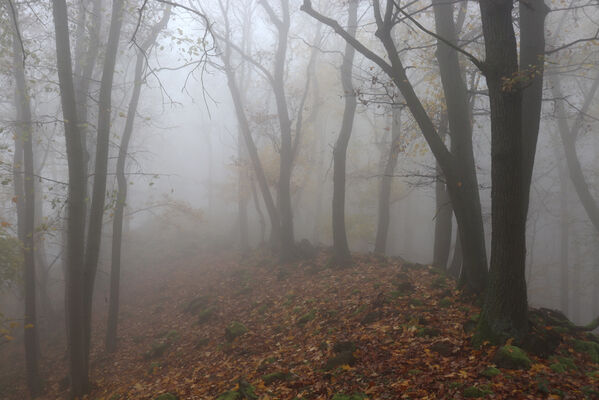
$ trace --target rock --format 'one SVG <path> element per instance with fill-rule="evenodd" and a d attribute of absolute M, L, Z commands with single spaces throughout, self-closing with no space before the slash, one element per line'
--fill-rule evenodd
<path fill-rule="evenodd" d="M 343 341 L 339 342 L 336 342 L 333 346 L 333 352 L 337 354 L 349 351 L 349 352 L 353 352 L 356 350 L 356 346 L 353 342 L 349 341 Z"/>
<path fill-rule="evenodd" d="M 453 345 L 451 342 L 447 341 L 438 341 L 431 345 L 430 349 L 435 352 L 441 355 L 441 356 L 448 357 L 452 354 L 453 350 Z"/>
<path fill-rule="evenodd" d="M 599 344 L 591 341 L 575 340 L 573 344 L 574 350 L 580 353 L 587 354 L 594 363 L 599 363 Z"/>
<path fill-rule="evenodd" d="M 343 365 L 347 365 L 354 366 L 357 360 L 354 356 L 352 351 L 344 351 L 339 353 L 335 356 L 329 359 L 326 363 L 324 368 L 326 371 L 330 371 L 334 369 Z"/>
<path fill-rule="evenodd" d="M 485 376 L 483 377 L 491 378 L 496 376 L 500 374 L 501 372 L 498 368 L 492 367 L 491 366 L 484 369 L 484 370 L 480 372 L 480 375 Z"/>
<path fill-rule="evenodd" d="M 526 354 L 522 349 L 516 346 L 510 345 L 504 345 L 498 349 L 494 357 L 494 360 L 497 365 L 502 368 L 513 369 L 529 369 L 531 365 L 531 361 Z"/>
<path fill-rule="evenodd" d="M 235 321 L 225 328 L 225 337 L 228 342 L 232 342 L 236 338 L 241 336 L 248 332 L 248 328 L 240 322 Z"/>

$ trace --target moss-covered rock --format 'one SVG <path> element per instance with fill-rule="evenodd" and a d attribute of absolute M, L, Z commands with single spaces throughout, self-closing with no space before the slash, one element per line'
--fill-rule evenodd
<path fill-rule="evenodd" d="M 466 398 L 481 398 L 493 393 L 488 387 L 484 386 L 471 386 L 463 390 L 463 396 Z"/>
<path fill-rule="evenodd" d="M 440 335 L 441 333 L 442 332 L 438 329 L 434 327 L 420 327 L 416 332 L 416 336 L 421 337 L 436 337 Z"/>
<path fill-rule="evenodd" d="M 168 348 L 170 344 L 169 342 L 165 341 L 163 342 L 157 342 L 153 343 L 150 349 L 144 354 L 144 358 L 146 359 L 150 359 L 154 358 L 161 357 Z"/>
<path fill-rule="evenodd" d="M 599 344 L 591 341 L 575 340 L 573 343 L 573 347 L 575 351 L 588 355 L 594 363 L 599 363 Z"/>
<path fill-rule="evenodd" d="M 265 384 L 268 385 L 274 382 L 281 381 L 286 381 L 290 379 L 291 379 L 291 373 L 282 371 L 277 371 L 279 372 L 274 372 L 269 374 L 263 375 L 261 379 L 262 379 Z"/>
<path fill-rule="evenodd" d="M 153 399 L 156 400 L 179 400 L 179 397 L 171 393 L 163 393 L 165 394 L 161 394 Z"/>
<path fill-rule="evenodd" d="M 377 310 L 373 310 L 366 313 L 360 321 L 361 325 L 368 325 L 377 321 L 381 319 L 382 318 L 382 314 L 381 312 Z"/>
<path fill-rule="evenodd" d="M 225 392 L 216 397 L 216 400 L 240 400 L 241 398 L 241 396 L 239 392 L 235 391 L 228 391 L 226 392 Z"/>
<path fill-rule="evenodd" d="M 232 341 L 248 332 L 248 328 L 243 324 L 239 322 L 235 321 L 225 328 L 225 337 L 228 342 L 232 342 Z"/>
<path fill-rule="evenodd" d="M 367 398 L 367 396 L 361 393 L 355 393 L 351 395 L 349 395 L 341 393 L 337 393 L 330 399 L 333 400 L 362 400 Z"/>
<path fill-rule="evenodd" d="M 552 358 L 553 363 L 549 366 L 554 372 L 563 373 L 567 371 L 574 371 L 578 370 L 578 368 L 572 359 L 568 357 L 557 356 Z"/>
<path fill-rule="evenodd" d="M 409 371 L 408 369 L 408 374 L 410 375 L 417 376 L 415 375 L 420 375 L 424 372 L 422 370 L 416 369 L 410 369 Z"/>
<path fill-rule="evenodd" d="M 356 349 L 356 344 L 350 341 L 340 341 L 333 344 L 333 352 L 337 354 L 348 351 L 353 353 Z"/>
<path fill-rule="evenodd" d="M 354 355 L 352 351 L 344 351 L 339 353 L 332 358 L 328 359 L 324 367 L 324 370 L 329 371 L 333 370 L 343 365 L 347 365 L 354 366 L 357 360 Z"/>
<path fill-rule="evenodd" d="M 498 349 L 494 357 L 494 360 L 497 365 L 502 368 L 513 369 L 529 369 L 531 365 L 531 361 L 524 351 L 517 346 L 509 345 L 504 345 Z"/>
<path fill-rule="evenodd" d="M 215 307 L 211 306 L 209 306 L 202 309 L 198 313 L 198 323 L 201 324 L 207 322 L 215 316 L 215 311 L 216 311 Z"/>
<path fill-rule="evenodd" d="M 480 376 L 481 375 L 488 378 L 492 378 L 500 374 L 501 374 L 501 372 L 498 368 L 490 366 L 480 372 Z"/>
<path fill-rule="evenodd" d="M 311 310 L 311 311 L 303 315 L 297 320 L 297 324 L 300 325 L 304 325 L 309 322 L 313 320 L 316 316 L 316 312 L 313 310 Z"/>

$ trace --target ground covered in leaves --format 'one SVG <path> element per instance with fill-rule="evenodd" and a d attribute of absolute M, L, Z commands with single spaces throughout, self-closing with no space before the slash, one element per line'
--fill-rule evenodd
<path fill-rule="evenodd" d="M 328 254 L 321 252 L 314 260 L 282 265 L 266 255 L 258 252 L 241 260 L 228 256 L 203 256 L 175 263 L 157 272 L 138 275 L 139 283 L 126 294 L 121 314 L 119 351 L 113 355 L 103 353 L 103 315 L 98 320 L 92 358 L 94 389 L 90 399 L 116 400 L 121 399 L 310 399 L 356 400 L 363 399 L 452 399 L 475 398 L 517 399 L 564 398 L 570 399 L 599 398 L 599 347 L 596 336 L 581 332 L 573 336 L 560 329 L 562 340 L 555 355 L 544 359 L 522 353 L 513 345 L 499 349 L 488 344 L 479 349 L 472 348 L 470 340 L 479 309 L 462 299 L 453 281 L 436 268 L 370 256 L 356 256 L 353 266 L 341 269 L 327 267 Z M 64 350 L 46 353 L 47 399 L 61 398 L 66 394 Z M 5 392 L 8 398 L 22 399 L 24 387 L 23 378 L 11 380 L 13 387 Z"/>

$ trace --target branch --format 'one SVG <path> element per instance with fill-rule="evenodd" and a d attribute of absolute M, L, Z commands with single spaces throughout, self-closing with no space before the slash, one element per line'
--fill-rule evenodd
<path fill-rule="evenodd" d="M 599 29 L 598 29 L 593 37 L 587 38 L 582 38 L 569 43 L 550 50 L 545 51 L 544 55 L 547 55 L 555 53 L 565 49 L 579 43 L 598 40 L 599 38 Z"/>
<path fill-rule="evenodd" d="M 394 1 L 399 11 L 408 19 L 416 25 L 419 29 L 450 47 L 466 56 L 474 65 L 482 71 L 484 71 L 485 67 L 485 63 L 474 56 L 474 55 L 468 52 L 439 35 L 427 29 L 410 15 L 407 13 Z"/>
<path fill-rule="evenodd" d="M 339 35 L 360 53 L 375 63 L 385 72 L 390 76 L 392 76 L 393 72 L 392 66 L 374 52 L 370 50 L 359 41 L 342 28 L 336 20 L 327 17 L 319 13 L 313 9 L 310 0 L 304 0 L 300 10 L 306 13 L 322 23 L 330 27 Z"/>

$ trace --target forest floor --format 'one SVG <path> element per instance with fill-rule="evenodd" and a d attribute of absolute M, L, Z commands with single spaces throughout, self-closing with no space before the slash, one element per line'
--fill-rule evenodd
<path fill-rule="evenodd" d="M 495 356 L 498 349 L 488 344 L 477 350 L 470 345 L 471 332 L 480 309 L 463 301 L 453 281 L 435 268 L 369 256 L 356 256 L 353 266 L 342 269 L 327 268 L 327 255 L 322 251 L 315 259 L 282 266 L 266 255 L 256 252 L 242 260 L 229 256 L 193 256 L 152 272 L 135 274 L 137 282 L 124 294 L 120 317 L 118 352 L 109 356 L 103 352 L 103 314 L 96 324 L 92 361 L 94 390 L 89 399 L 196 399 L 329 399 L 342 400 L 375 399 L 461 399 L 465 398 L 518 399 L 564 398 L 569 399 L 599 398 L 599 349 L 586 333 L 565 334 L 555 356 L 545 359 L 530 356 L 530 363 L 524 362 L 521 369 L 501 368 Z M 65 398 L 66 392 L 64 347 L 56 346 L 45 350 L 44 372 L 47 392 L 43 399 Z M 19 362 L 10 366 L 13 376 L 0 378 L 0 398 L 26 399 L 22 366 Z"/>

